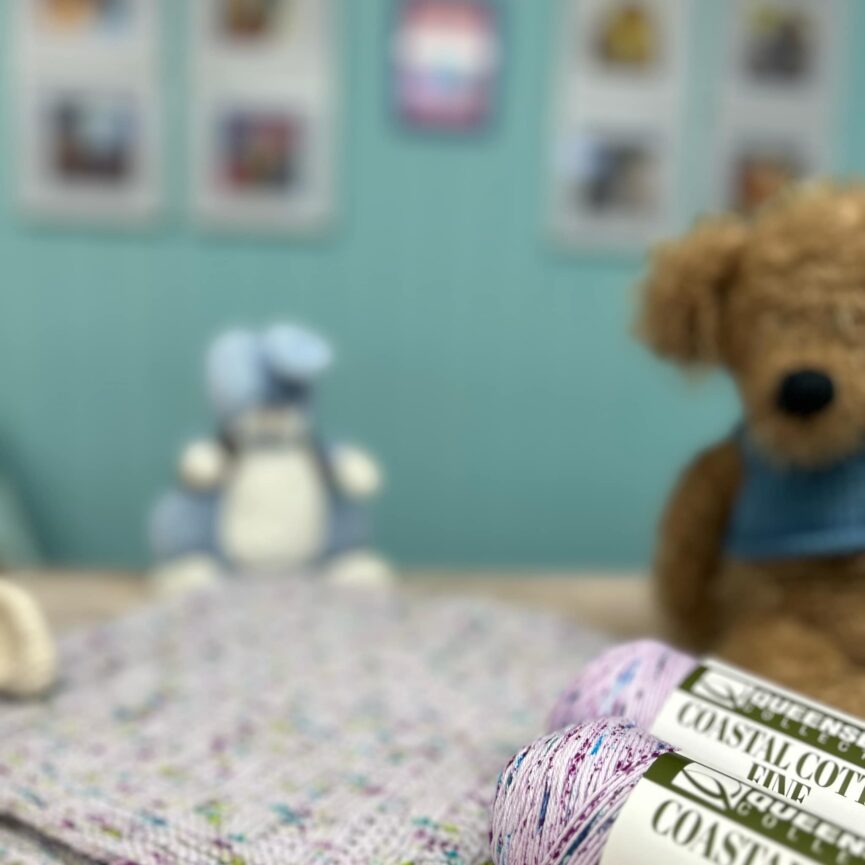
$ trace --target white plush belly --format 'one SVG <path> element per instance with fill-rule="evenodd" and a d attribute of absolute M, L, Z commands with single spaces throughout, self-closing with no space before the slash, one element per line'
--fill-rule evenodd
<path fill-rule="evenodd" d="M 327 536 L 328 504 L 327 492 L 314 456 L 310 451 L 300 449 L 286 452 L 261 450 L 245 454 L 238 459 L 226 490 L 220 516 L 219 537 L 228 558 L 240 566 L 262 569 L 291 567 L 305 564 L 322 552 Z"/>

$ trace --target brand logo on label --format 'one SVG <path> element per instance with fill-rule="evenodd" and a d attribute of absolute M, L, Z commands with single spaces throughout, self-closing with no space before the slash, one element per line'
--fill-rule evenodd
<path fill-rule="evenodd" d="M 753 689 L 750 685 L 724 677 L 712 671 L 707 671 L 693 685 L 692 692 L 695 696 L 705 699 L 730 710 L 736 710 L 748 705 Z"/>
<path fill-rule="evenodd" d="M 729 811 L 735 809 L 748 795 L 752 789 L 730 777 L 703 766 L 691 763 L 676 775 L 672 783 L 673 788 L 679 790 L 719 811 Z"/>

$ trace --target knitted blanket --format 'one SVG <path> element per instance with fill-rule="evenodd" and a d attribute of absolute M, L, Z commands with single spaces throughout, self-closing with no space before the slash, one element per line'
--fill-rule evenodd
<path fill-rule="evenodd" d="M 510 755 L 541 732 L 546 712 L 585 659 L 602 647 L 602 640 L 555 619 L 484 602 L 416 600 L 397 594 L 357 594 L 299 581 L 230 584 L 71 637 L 63 643 L 64 680 L 54 696 L 39 705 L 0 705 L 0 864 L 37 865 L 93 860 L 118 865 L 477 865 L 488 862 L 488 811 L 498 773 Z"/>

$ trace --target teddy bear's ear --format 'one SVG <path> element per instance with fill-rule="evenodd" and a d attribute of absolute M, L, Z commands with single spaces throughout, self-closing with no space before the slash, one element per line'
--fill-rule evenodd
<path fill-rule="evenodd" d="M 682 238 L 661 245 L 654 254 L 649 274 L 642 288 L 641 306 L 637 327 L 638 336 L 659 356 L 684 364 L 708 364 L 720 361 L 720 318 L 724 294 L 736 277 L 747 233 L 745 224 L 733 216 L 703 221 Z"/>

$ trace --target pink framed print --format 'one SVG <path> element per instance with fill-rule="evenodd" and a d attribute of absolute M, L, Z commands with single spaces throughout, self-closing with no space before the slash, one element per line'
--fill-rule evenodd
<path fill-rule="evenodd" d="M 396 116 L 406 126 L 413 129 L 456 133 L 476 131 L 487 127 L 495 114 L 501 74 L 502 47 L 501 40 L 501 11 L 491 0 L 400 0 L 396 7 L 392 49 L 392 97 Z"/>

